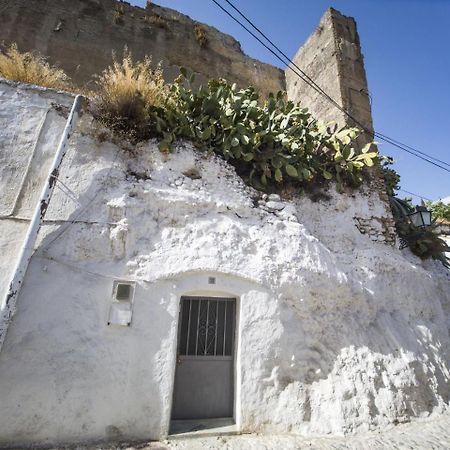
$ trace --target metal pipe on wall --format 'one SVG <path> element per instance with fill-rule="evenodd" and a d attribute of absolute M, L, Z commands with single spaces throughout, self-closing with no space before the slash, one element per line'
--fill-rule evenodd
<path fill-rule="evenodd" d="M 17 300 L 22 286 L 27 269 L 33 253 L 37 237 L 48 207 L 59 173 L 60 166 L 67 151 L 68 143 L 77 123 L 83 97 L 77 94 L 73 104 L 59 143 L 58 147 L 40 196 L 27 231 L 27 233 L 14 269 L 12 278 L 10 282 L 6 295 L 1 304 L 0 311 L 0 353 L 8 330 L 9 325 L 15 313 Z"/>

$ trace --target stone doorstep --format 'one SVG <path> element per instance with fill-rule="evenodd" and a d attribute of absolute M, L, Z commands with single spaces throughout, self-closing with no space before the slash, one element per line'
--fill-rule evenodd
<path fill-rule="evenodd" d="M 168 440 L 184 439 L 189 438 L 234 435 L 239 434 L 237 426 L 232 418 L 213 418 L 215 419 L 181 420 L 174 420 L 171 422 Z"/>

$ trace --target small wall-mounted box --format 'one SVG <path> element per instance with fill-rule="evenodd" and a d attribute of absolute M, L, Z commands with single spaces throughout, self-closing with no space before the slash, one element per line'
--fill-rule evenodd
<path fill-rule="evenodd" d="M 126 281 L 116 281 L 113 283 L 112 300 L 109 312 L 108 325 L 130 326 L 132 317 L 135 288 L 135 283 Z"/>

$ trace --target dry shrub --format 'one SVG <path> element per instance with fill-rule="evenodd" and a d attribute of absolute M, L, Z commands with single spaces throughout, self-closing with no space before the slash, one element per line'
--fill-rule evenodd
<path fill-rule="evenodd" d="M 194 29 L 195 37 L 200 47 L 203 48 L 207 47 L 209 42 L 208 37 L 206 31 L 201 25 L 197 24 L 195 24 Z"/>
<path fill-rule="evenodd" d="M 50 88 L 70 90 L 71 88 L 70 79 L 64 71 L 55 67 L 49 65 L 45 58 L 41 55 L 28 52 L 20 53 L 16 44 L 13 44 L 0 53 L 0 76 L 10 80 L 27 83 Z"/>
<path fill-rule="evenodd" d="M 169 88 L 165 83 L 160 65 L 154 70 L 151 66 L 151 58 L 147 57 L 142 61 L 134 62 L 130 53 L 125 49 L 123 59 L 119 62 L 113 55 L 113 64 L 100 75 L 96 82 L 97 90 L 93 95 L 93 112 L 96 118 L 115 131 L 133 140 L 138 139 L 145 134 L 145 128 L 148 122 L 148 109 L 152 107 L 161 107 L 167 104 L 169 97 Z"/>
<path fill-rule="evenodd" d="M 144 18 L 144 20 L 147 24 L 152 25 L 165 30 L 169 30 L 169 26 L 167 20 L 158 15 L 154 15 L 150 16 L 146 15 Z"/>
<path fill-rule="evenodd" d="M 113 19 L 114 23 L 119 25 L 123 25 L 124 23 L 123 17 L 125 13 L 125 9 L 124 5 L 118 4 L 117 6 L 116 4 L 113 14 Z"/>

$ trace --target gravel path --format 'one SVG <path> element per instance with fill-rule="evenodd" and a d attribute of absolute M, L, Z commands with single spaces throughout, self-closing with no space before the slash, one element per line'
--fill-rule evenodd
<path fill-rule="evenodd" d="M 381 449 L 398 450 L 450 450 L 450 414 L 436 418 L 397 426 L 385 431 L 372 432 L 355 436 L 339 437 L 310 438 L 288 435 L 246 435 L 187 438 L 132 446 L 128 445 L 107 445 L 59 447 L 51 450 L 204 450 L 301 450 L 305 449 L 312 450 L 377 450 Z"/>

